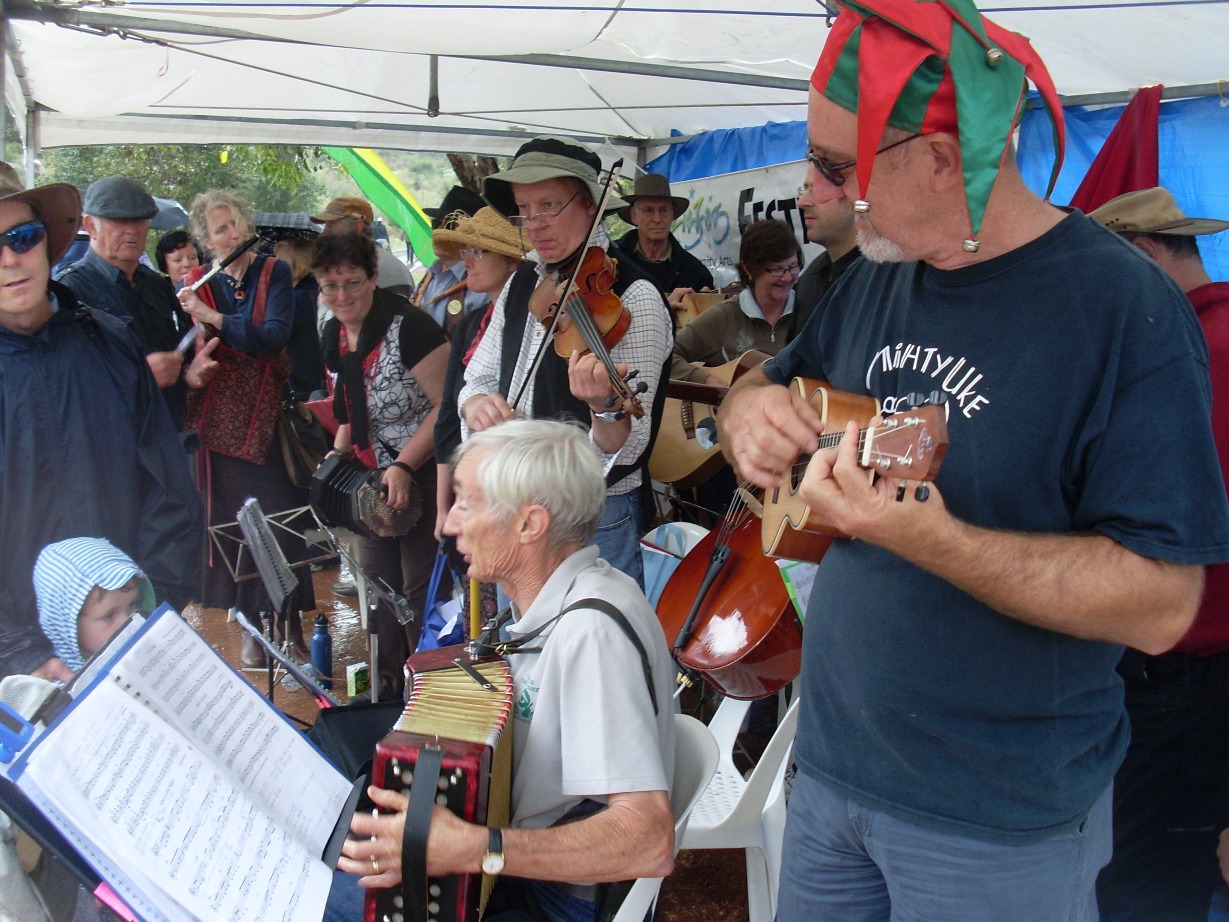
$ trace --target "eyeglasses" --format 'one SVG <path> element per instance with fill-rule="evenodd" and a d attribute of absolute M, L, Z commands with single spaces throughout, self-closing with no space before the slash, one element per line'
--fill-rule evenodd
<path fill-rule="evenodd" d="M 342 283 L 327 283 L 320 285 L 321 292 L 327 297 L 332 297 L 343 291 L 347 295 L 355 294 L 370 281 L 370 278 L 355 279 Z"/>
<path fill-rule="evenodd" d="M 796 262 L 786 266 L 773 266 L 764 268 L 762 271 L 775 279 L 781 279 L 791 275 L 795 276 L 801 273 L 801 266 Z"/>
<path fill-rule="evenodd" d="M 464 247 L 459 250 L 458 255 L 461 260 L 467 260 L 479 261 L 483 259 L 487 252 L 482 249 L 474 247 Z"/>
<path fill-rule="evenodd" d="M 510 223 L 517 227 L 524 227 L 530 224 L 539 223 L 545 225 L 553 223 L 580 193 L 582 189 L 579 189 L 565 202 L 553 210 L 545 210 L 533 215 L 514 215 L 509 218 Z"/>
<path fill-rule="evenodd" d="M 856 159 L 835 163 L 817 154 L 812 150 L 808 150 L 806 158 L 828 182 L 838 187 L 842 186 L 845 182 L 844 173 L 856 165 Z M 910 136 L 876 150 L 876 156 L 922 136 L 920 132 Z"/>
<path fill-rule="evenodd" d="M 15 226 L 0 235 L 0 249 L 6 246 L 16 254 L 25 254 L 31 250 L 46 239 L 46 228 L 39 220 L 33 220 Z"/>
<path fill-rule="evenodd" d="M 808 194 L 812 191 L 812 187 L 808 185 L 798 186 L 796 190 L 796 198 L 801 199 L 804 195 Z"/>

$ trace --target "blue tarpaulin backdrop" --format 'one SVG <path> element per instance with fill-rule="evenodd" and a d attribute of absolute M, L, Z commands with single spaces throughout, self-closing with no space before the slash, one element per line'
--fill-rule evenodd
<path fill-rule="evenodd" d="M 1187 216 L 1229 219 L 1229 109 L 1217 96 L 1161 103 L 1159 129 L 1160 182 L 1172 192 Z M 807 147 L 804 121 L 708 132 L 676 145 L 646 166 L 647 170 L 668 176 L 672 183 L 801 160 Z M 1122 112 L 1123 105 L 1097 109 L 1070 107 L 1065 110 L 1068 143 L 1064 166 L 1052 200 L 1057 204 L 1067 204 Z M 1039 194 L 1044 193 L 1053 157 L 1053 139 L 1048 119 L 1042 110 L 1027 110 L 1021 124 L 1018 158 L 1026 183 Z M 1208 271 L 1215 280 L 1229 280 L 1229 232 L 1198 238 Z"/>

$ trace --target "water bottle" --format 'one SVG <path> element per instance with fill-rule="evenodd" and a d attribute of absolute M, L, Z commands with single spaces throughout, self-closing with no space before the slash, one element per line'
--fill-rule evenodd
<path fill-rule="evenodd" d="M 328 630 L 327 620 L 323 613 L 318 613 L 315 620 L 314 630 L 311 641 L 311 663 L 314 670 L 319 674 L 321 685 L 327 689 L 332 688 L 332 642 Z"/>

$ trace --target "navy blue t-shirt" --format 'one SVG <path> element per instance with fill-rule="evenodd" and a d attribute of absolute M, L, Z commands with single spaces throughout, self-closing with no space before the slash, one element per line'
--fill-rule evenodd
<path fill-rule="evenodd" d="M 1229 559 L 1229 512 L 1208 421 L 1210 402 L 1206 349 L 1195 315 L 1180 290 L 1139 252 L 1076 212 L 1040 238 L 1010 253 L 964 269 L 941 271 L 922 263 L 856 263 L 829 294 L 828 307 L 764 368 L 778 384 L 797 376 L 824 378 L 839 390 L 875 396 L 889 412 L 925 403 L 946 404 L 951 442 L 936 482 L 952 514 L 982 527 L 1051 533 L 1101 533 L 1146 557 L 1190 565 Z M 907 819 L 991 840 L 1028 841 L 1074 827 L 1109 784 L 1126 747 L 1129 732 L 1115 667 L 1123 648 L 1057 634 L 1001 615 L 950 584 L 872 545 L 838 540 L 823 560 L 811 598 L 804 638 L 804 696 L 796 748 L 800 767 L 867 803 Z"/>

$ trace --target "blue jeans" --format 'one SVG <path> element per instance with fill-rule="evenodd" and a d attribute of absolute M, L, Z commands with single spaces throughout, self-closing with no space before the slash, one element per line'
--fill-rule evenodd
<path fill-rule="evenodd" d="M 1107 789 L 1078 828 L 1037 843 L 1014 845 L 992 843 L 912 824 L 854 802 L 823 783 L 799 772 L 792 791 L 785 833 L 777 922 L 937 922 L 1096 922 L 1095 881 L 1099 870 L 1109 860 L 1111 845 L 1111 792 Z"/>
<path fill-rule="evenodd" d="M 1229 922 L 1229 889 L 1222 883 L 1214 893 L 1206 922 Z"/>
<path fill-rule="evenodd" d="M 595 541 L 601 556 L 615 568 L 635 579 L 643 591 L 644 585 L 643 564 L 640 549 L 640 503 L 638 490 L 628 494 L 607 496 Z"/>

